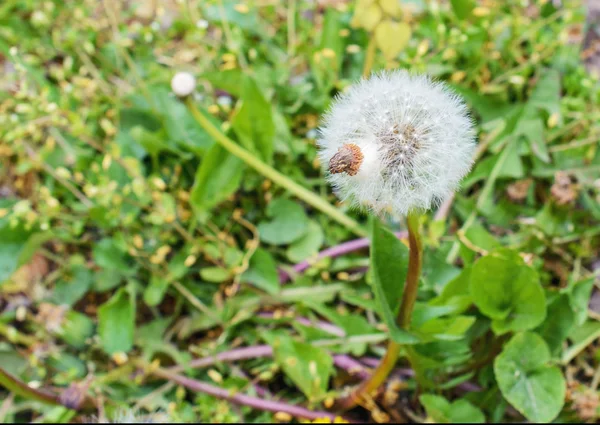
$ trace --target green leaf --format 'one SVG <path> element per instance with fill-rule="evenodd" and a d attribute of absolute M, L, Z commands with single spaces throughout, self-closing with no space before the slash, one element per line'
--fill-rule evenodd
<path fill-rule="evenodd" d="M 515 148 L 514 144 L 506 147 L 507 150 L 505 159 L 498 170 L 497 179 L 506 178 L 511 178 L 516 179 L 521 178 L 525 175 L 522 162 L 520 158 L 518 149 Z M 474 169 L 461 184 L 462 189 L 467 189 L 475 183 L 481 180 L 486 180 L 489 176 L 502 156 L 499 154 L 479 161 Z"/>
<path fill-rule="evenodd" d="M 419 340 L 413 335 L 399 328 L 396 323 L 396 315 L 398 311 L 403 293 L 407 273 L 409 253 L 407 247 L 393 234 L 374 217 L 371 221 L 372 234 L 371 249 L 371 263 L 373 279 L 374 291 L 382 317 L 388 328 L 392 339 L 399 343 L 415 343 Z"/>
<path fill-rule="evenodd" d="M 424 394 L 419 397 L 420 402 L 425 408 L 427 414 L 435 423 L 485 423 L 485 417 L 481 410 L 466 400 L 458 400 L 450 403 L 443 397 L 431 394 Z"/>
<path fill-rule="evenodd" d="M 22 265 L 29 261 L 39 246 L 52 236 L 48 233 L 37 233 L 31 230 L 26 230 L 21 224 L 15 227 L 11 227 L 7 220 L 0 221 L 0 284 L 5 281 Z"/>
<path fill-rule="evenodd" d="M 225 0 L 221 3 L 213 4 L 208 3 L 202 6 L 203 10 L 203 16 L 209 21 L 215 24 L 222 25 L 224 21 L 229 25 L 232 24 L 254 35 L 261 35 L 264 31 L 265 25 L 258 20 L 258 7 L 251 7 L 247 13 L 243 13 L 237 10 L 235 6 L 240 2 L 236 0 Z"/>
<path fill-rule="evenodd" d="M 210 82 L 215 87 L 223 90 L 235 97 L 241 97 L 244 88 L 244 84 L 239 84 L 246 78 L 241 69 L 237 68 L 223 71 L 214 71 L 203 73 L 202 78 Z"/>
<path fill-rule="evenodd" d="M 102 348 L 106 353 L 111 354 L 119 352 L 127 352 L 132 348 L 134 339 L 135 317 L 135 295 L 130 288 L 121 288 L 107 301 L 98 308 L 98 331 Z"/>
<path fill-rule="evenodd" d="M 494 362 L 494 373 L 500 389 L 505 399 L 509 402 L 530 421 L 547 423 L 553 420 L 560 412 L 564 403 L 566 384 L 559 367 L 549 365 L 551 356 L 548 347 L 542 338 L 533 332 L 525 332 L 514 336 L 505 346 L 502 352 Z"/>
<path fill-rule="evenodd" d="M 279 290 L 279 278 L 275 261 L 269 252 L 261 248 L 258 248 L 251 258 L 248 270 L 242 275 L 242 281 L 250 283 L 259 288 L 264 290 L 270 294 L 276 294 Z"/>
<path fill-rule="evenodd" d="M 169 286 L 169 280 L 162 276 L 157 275 L 153 274 L 150 279 L 150 283 L 145 289 L 143 293 L 143 299 L 146 305 L 151 306 L 155 306 L 161 303 L 167 290 Z"/>
<path fill-rule="evenodd" d="M 95 244 L 92 253 L 95 263 L 101 267 L 109 270 L 113 270 L 126 273 L 130 271 L 131 267 L 126 258 L 126 253 L 122 251 L 116 242 L 111 238 L 105 238 Z"/>
<path fill-rule="evenodd" d="M 302 237 L 308 229 L 309 221 L 303 208 L 296 202 L 286 199 L 276 199 L 269 204 L 267 208 L 267 215 L 272 219 L 269 221 L 263 221 L 259 223 L 258 228 L 261 240 L 274 245 L 284 245 L 295 241 Z"/>
<path fill-rule="evenodd" d="M 202 279 L 208 282 L 220 283 L 230 278 L 230 273 L 229 271 L 219 267 L 205 267 L 200 271 L 200 275 Z"/>
<path fill-rule="evenodd" d="M 511 331 L 518 331 L 532 329 L 539 325 L 544 319 L 546 315 L 546 305 L 545 296 L 536 271 L 525 264 L 518 254 L 505 250 L 500 250 L 478 260 L 472 269 L 470 281 L 470 292 L 474 302 L 481 312 L 492 319 L 492 329 L 497 334 L 501 334 Z"/>
<path fill-rule="evenodd" d="M 591 320 L 584 323 L 580 326 L 573 327 L 569 336 L 572 343 L 566 351 L 562 354 L 561 362 L 564 366 L 567 364 L 588 346 L 600 337 L 600 322 L 593 320 Z"/>
<path fill-rule="evenodd" d="M 458 18 L 462 20 L 467 18 L 471 15 L 472 11 L 475 6 L 474 0 L 451 0 L 452 9 Z"/>
<path fill-rule="evenodd" d="M 468 331 L 475 322 L 476 318 L 472 316 L 454 316 L 456 317 L 439 318 L 435 318 L 426 322 L 414 330 L 421 337 L 422 341 L 441 340 L 453 341 L 463 339 Z"/>
<path fill-rule="evenodd" d="M 273 347 L 275 360 L 284 372 L 305 395 L 311 401 L 316 401 L 321 399 L 327 394 L 328 383 L 330 376 L 334 373 L 333 364 L 333 360 L 330 354 L 322 348 L 306 343 L 294 341 L 290 337 L 279 334 L 275 336 L 265 336 L 269 343 Z"/>
<path fill-rule="evenodd" d="M 432 300 L 431 300 L 430 304 L 434 306 L 447 305 L 452 305 L 456 306 L 455 313 L 463 313 L 472 303 L 472 299 L 469 288 L 470 282 L 471 267 L 465 267 L 460 274 L 447 284 L 440 295 Z"/>
<path fill-rule="evenodd" d="M 544 70 L 531 95 L 528 101 L 529 104 L 546 111 L 550 114 L 556 113 L 560 115 L 560 92 L 561 90 L 560 75 L 558 71 L 553 69 Z"/>
<path fill-rule="evenodd" d="M 239 159 L 231 154 L 219 145 L 215 145 L 208 150 L 196 172 L 195 181 L 190 196 L 190 202 L 192 206 L 197 213 L 203 213 L 208 211 L 218 204 L 226 199 L 237 190 L 240 184 L 244 168 L 243 162 Z"/>
<path fill-rule="evenodd" d="M 152 157 L 157 157 L 162 151 L 173 153 L 185 158 L 186 154 L 177 148 L 173 143 L 168 143 L 170 142 L 164 130 L 153 132 L 147 130 L 141 126 L 137 126 L 131 129 L 130 134 L 133 140 L 143 147 L 146 152 Z M 191 156 L 189 153 L 187 156 Z"/>
<path fill-rule="evenodd" d="M 313 255 L 317 254 L 324 241 L 324 235 L 321 226 L 313 220 L 310 220 L 308 224 L 308 228 L 305 235 L 291 244 L 286 251 L 286 255 L 289 260 L 295 263 L 301 262 Z"/>
<path fill-rule="evenodd" d="M 542 161 L 546 163 L 550 163 L 550 157 L 544 134 L 544 123 L 538 111 L 532 108 L 528 105 L 524 110 L 522 115 L 519 120 L 515 129 L 514 136 L 524 136 L 529 143 L 532 152 Z"/>
<path fill-rule="evenodd" d="M 243 146 L 267 163 L 271 163 L 274 149 L 274 145 L 273 140 L 275 132 L 275 127 L 272 114 L 271 103 L 266 100 L 253 78 L 247 76 L 243 81 L 244 87 L 240 101 L 242 106 L 235 115 L 231 122 L 232 127 Z"/>
<path fill-rule="evenodd" d="M 575 315 L 570 304 L 568 295 L 564 294 L 553 296 L 548 305 L 547 316 L 543 322 L 536 330 L 539 335 L 543 337 L 553 355 L 557 353 L 561 348 L 563 343 L 568 336 L 575 323 Z"/>
<path fill-rule="evenodd" d="M 571 284 L 564 292 L 568 294 L 570 306 L 575 315 L 575 323 L 580 326 L 584 323 L 588 316 L 588 307 L 594 285 L 595 277 L 590 277 Z"/>
<path fill-rule="evenodd" d="M 91 271 L 85 267 L 80 265 L 74 266 L 69 277 L 61 279 L 56 284 L 52 296 L 52 301 L 59 305 L 66 305 L 71 306 L 81 299 L 91 287 L 93 283 L 93 276 Z"/>
<path fill-rule="evenodd" d="M 198 123 L 191 114 L 185 104 L 175 97 L 174 97 L 169 89 L 162 87 L 152 88 L 152 94 L 162 116 L 163 125 L 171 145 L 174 150 L 176 146 L 184 148 L 199 155 L 201 155 L 215 144 L 214 140 Z M 213 123 L 218 122 L 212 118 L 211 114 L 205 114 Z"/>
<path fill-rule="evenodd" d="M 86 345 L 86 340 L 94 335 L 94 323 L 89 317 L 76 311 L 70 311 L 66 314 L 64 322 L 61 327 L 60 336 L 67 344 L 80 349 Z"/>

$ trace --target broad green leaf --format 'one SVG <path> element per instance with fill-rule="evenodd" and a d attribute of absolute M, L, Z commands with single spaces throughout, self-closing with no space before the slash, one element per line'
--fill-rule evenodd
<path fill-rule="evenodd" d="M 135 305 L 135 295 L 131 288 L 121 288 L 107 301 L 98 308 L 98 331 L 102 348 L 106 353 L 111 354 L 119 352 L 127 352 L 132 348 L 134 339 L 135 317 L 136 308 Z"/>
<path fill-rule="evenodd" d="M 333 364 L 333 360 L 330 354 L 322 348 L 306 343 L 295 341 L 289 337 L 282 334 L 264 336 L 273 348 L 275 360 L 284 372 L 305 395 L 311 401 L 317 401 L 323 398 L 327 393 L 329 378 L 334 373 Z"/>
<path fill-rule="evenodd" d="M 457 277 L 456 277 L 445 286 L 441 294 L 430 302 L 432 306 L 448 305 L 452 305 L 456 307 L 456 313 L 461 313 L 468 309 L 473 302 L 470 292 L 470 281 L 471 267 L 465 267 Z"/>
<path fill-rule="evenodd" d="M 101 267 L 108 270 L 113 270 L 125 273 L 129 272 L 132 268 L 127 260 L 127 254 L 121 250 L 117 243 L 112 238 L 105 238 L 95 244 L 92 251 L 93 257 L 96 264 Z"/>
<path fill-rule="evenodd" d="M 232 127 L 241 143 L 244 147 L 264 161 L 268 163 L 272 162 L 274 141 L 275 127 L 273 119 L 271 103 L 266 100 L 254 79 L 248 76 L 243 80 L 244 88 L 240 98 L 241 106 L 233 118 L 231 122 Z"/>
<path fill-rule="evenodd" d="M 59 305 L 66 305 L 71 306 L 81 299 L 91 287 L 93 283 L 93 276 L 91 271 L 85 267 L 80 265 L 73 267 L 69 276 L 65 276 L 56 283 L 52 296 L 52 301 Z"/>
<path fill-rule="evenodd" d="M 250 283 L 259 288 L 264 290 L 270 294 L 276 294 L 279 290 L 279 279 L 276 262 L 268 251 L 261 248 L 258 248 L 251 258 L 248 270 L 245 271 L 242 276 L 242 281 Z"/>
<path fill-rule="evenodd" d="M 371 262 L 374 291 L 382 317 L 388 328 L 392 339 L 399 343 L 414 343 L 418 341 L 416 337 L 398 327 L 396 323 L 396 315 L 399 309 L 407 274 L 409 253 L 407 247 L 393 234 L 374 217 L 371 221 Z"/>
<path fill-rule="evenodd" d="M 507 250 L 500 250 L 478 260 L 472 268 L 470 283 L 470 292 L 474 302 L 481 312 L 492 319 L 492 328 L 496 334 L 501 334 L 511 331 L 519 331 L 533 329 L 541 323 L 546 316 L 546 305 L 545 296 L 536 271 L 525 264 L 517 254 Z"/>
<path fill-rule="evenodd" d="M 548 345 L 551 354 L 555 355 L 560 349 L 575 324 L 575 314 L 571 308 L 568 295 L 566 294 L 553 294 L 555 296 L 549 300 L 547 317 L 536 330 L 539 335 L 542 336 Z"/>
<path fill-rule="evenodd" d="M 203 157 L 200 165 L 197 170 L 193 187 L 190 196 L 190 202 L 195 211 L 200 214 L 208 211 L 218 204 L 226 199 L 237 190 L 240 184 L 244 169 L 244 165 L 242 161 L 231 154 L 219 145 L 213 145 Z"/>
<path fill-rule="evenodd" d="M 289 260 L 295 263 L 301 262 L 313 255 L 318 253 L 319 249 L 323 243 L 324 239 L 323 231 L 320 225 L 313 220 L 310 220 L 308 224 L 308 228 L 305 235 L 291 244 L 286 251 L 286 255 Z"/>
<path fill-rule="evenodd" d="M 445 253 L 434 249 L 424 249 L 421 279 L 421 285 L 420 289 L 431 290 L 437 293 L 441 292 L 446 285 L 460 273 L 460 269 L 452 265 L 447 263 Z"/>
<path fill-rule="evenodd" d="M 466 400 L 458 400 L 451 403 L 441 396 L 430 394 L 424 394 L 419 397 L 419 400 L 424 407 L 428 416 L 436 423 L 485 423 L 485 417 L 480 409 L 474 406 Z"/>
<path fill-rule="evenodd" d="M 296 202 L 286 199 L 276 199 L 269 204 L 267 208 L 267 215 L 272 219 L 269 221 L 263 221 L 259 223 L 258 228 L 261 240 L 274 245 L 285 245 L 293 242 L 301 238 L 307 232 L 309 221 L 303 208 Z"/>
<path fill-rule="evenodd" d="M 475 0 L 451 0 L 452 9 L 458 18 L 462 20 L 467 18 L 471 15 L 472 11 L 475 6 Z"/>
<path fill-rule="evenodd" d="M 548 347 L 540 336 L 531 332 L 525 332 L 514 336 L 504 347 L 503 352 L 494 360 L 494 373 L 500 389 L 505 399 L 530 421 L 547 423 L 553 420 L 560 412 L 564 403 L 566 388 L 565 380 L 559 368 L 549 364 L 551 357 Z"/>

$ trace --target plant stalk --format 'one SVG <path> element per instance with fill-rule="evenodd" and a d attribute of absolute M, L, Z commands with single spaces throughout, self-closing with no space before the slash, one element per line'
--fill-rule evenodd
<path fill-rule="evenodd" d="M 189 96 L 186 100 L 187 106 L 197 122 L 208 133 L 225 149 L 264 176 L 280 186 L 284 188 L 308 204 L 319 210 L 346 227 L 358 236 L 366 236 L 366 231 L 360 224 L 333 206 L 325 200 L 276 170 L 272 167 L 255 156 L 226 136 L 207 119 L 196 107 Z"/>
<path fill-rule="evenodd" d="M 399 312 L 397 318 L 397 324 L 402 329 L 409 330 L 413 311 L 418 292 L 418 285 L 422 267 L 422 242 L 419 230 L 419 214 L 414 212 L 410 212 L 407 219 L 409 242 L 409 261 L 408 270 Z M 348 396 L 338 402 L 338 407 L 344 410 L 350 409 L 364 399 L 364 395 L 369 395 L 381 386 L 394 368 L 401 350 L 401 345 L 390 339 L 388 343 L 386 353 L 373 373 L 370 378 L 363 382 Z M 413 356 L 409 352 L 408 359 L 416 373 L 419 369 L 414 365 Z M 419 380 L 418 372 L 416 379 Z"/>
<path fill-rule="evenodd" d="M 364 62 L 362 76 L 365 78 L 369 77 L 375 60 L 376 51 L 376 47 L 375 37 L 372 32 L 370 35 L 370 41 L 369 41 Z"/>

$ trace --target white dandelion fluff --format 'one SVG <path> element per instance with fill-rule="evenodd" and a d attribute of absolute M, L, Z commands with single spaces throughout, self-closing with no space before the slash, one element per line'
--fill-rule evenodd
<path fill-rule="evenodd" d="M 473 151 L 475 146 L 473 125 L 464 102 L 443 83 L 433 81 L 427 76 L 412 75 L 405 71 L 393 71 L 377 74 L 352 86 L 347 93 L 338 96 L 324 119 L 318 142 L 320 162 L 328 169 L 328 177 L 339 197 L 379 214 L 388 211 L 402 216 L 414 209 L 424 210 L 442 202 L 457 188 L 458 184 L 471 168 Z"/>
<path fill-rule="evenodd" d="M 196 81 L 193 75 L 187 72 L 177 72 L 173 77 L 171 81 L 171 87 L 174 93 L 179 97 L 184 97 L 190 95 L 195 90 L 196 86 Z"/>

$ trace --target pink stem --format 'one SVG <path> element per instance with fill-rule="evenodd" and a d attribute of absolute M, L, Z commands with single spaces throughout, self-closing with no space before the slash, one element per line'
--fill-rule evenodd
<path fill-rule="evenodd" d="M 272 357 L 273 353 L 273 349 L 268 345 L 257 345 L 255 346 L 245 347 L 223 352 L 216 355 L 193 360 L 186 365 L 177 365 L 165 370 L 170 373 L 176 373 L 181 372 L 189 368 L 200 368 L 207 367 L 219 362 L 231 362 L 239 360 L 250 359 L 264 357 Z M 362 376 L 368 375 L 369 371 L 359 362 L 346 355 L 333 355 L 334 365 L 346 370 L 351 374 Z"/>
<path fill-rule="evenodd" d="M 279 275 L 281 284 L 290 281 L 293 273 L 301 273 L 310 267 L 314 262 L 326 257 L 334 258 L 368 247 L 370 243 L 368 238 L 360 238 L 343 243 L 326 249 L 320 252 L 315 259 L 307 260 L 293 266 L 293 272 L 291 274 L 283 270 L 280 270 Z M 408 234 L 406 231 L 402 231 L 395 234 L 400 238 L 406 238 Z"/>
<path fill-rule="evenodd" d="M 258 345 L 254 346 L 246 347 L 231 350 L 219 353 L 213 356 L 209 356 L 193 360 L 185 366 L 180 365 L 169 368 L 168 371 L 175 373 L 181 372 L 188 368 L 199 368 L 206 367 L 219 362 L 229 362 L 246 359 L 265 357 L 271 357 L 273 353 L 272 348 L 268 345 Z"/>
<path fill-rule="evenodd" d="M 334 258 L 368 247 L 370 242 L 368 238 L 359 238 L 326 249 L 317 254 L 317 257 L 313 259 L 301 262 L 293 266 L 293 273 L 301 273 L 310 267 L 315 262 L 323 258 Z M 454 199 L 454 194 L 444 201 L 434 216 L 434 221 L 445 220 L 448 214 Z M 280 282 L 285 283 L 292 279 L 292 275 L 284 270 L 279 271 Z M 396 233 L 397 237 L 402 239 L 408 237 L 408 231 L 401 231 Z"/>
<path fill-rule="evenodd" d="M 314 327 L 318 328 L 335 336 L 342 337 L 346 336 L 344 330 L 330 323 L 324 321 L 320 321 L 314 322 L 307 318 L 303 317 L 295 317 L 294 320 L 303 325 L 308 326 Z M 274 317 L 274 314 L 269 312 L 262 312 L 257 315 L 260 317 L 270 319 Z"/>
<path fill-rule="evenodd" d="M 291 405 L 284 402 L 265 400 L 242 394 L 236 394 L 227 389 L 218 387 L 199 381 L 162 369 L 151 372 L 156 376 L 169 380 L 192 390 L 208 394 L 235 403 L 251 407 L 260 410 L 266 411 L 287 413 L 295 417 L 313 420 L 321 418 L 327 418 L 333 421 L 338 415 L 323 411 L 314 411 L 298 406 Z"/>

